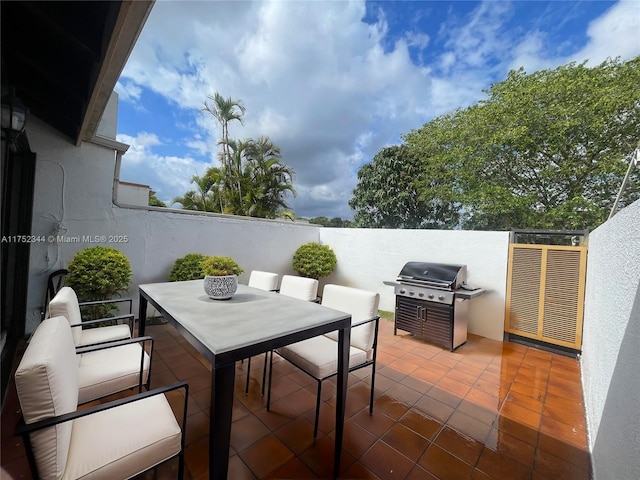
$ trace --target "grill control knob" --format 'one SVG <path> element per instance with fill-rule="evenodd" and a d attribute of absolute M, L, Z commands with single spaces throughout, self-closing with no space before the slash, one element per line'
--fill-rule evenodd
<path fill-rule="evenodd" d="M 445 299 L 444 295 L 439 295 L 438 298 L 441 302 L 442 301 Z"/>
<path fill-rule="evenodd" d="M 428 298 L 431 299 L 435 298 L 434 297 L 434 295 L 432 294 L 428 294 Z"/>
<path fill-rule="evenodd" d="M 424 292 L 419 292 L 419 294 L 417 294 L 421 297 L 424 297 Z"/>
<path fill-rule="evenodd" d="M 407 291 L 403 288 L 399 290 L 400 295 L 401 294 L 405 294 L 406 292 Z"/>
<path fill-rule="evenodd" d="M 413 291 L 409 291 L 410 296 L 411 295 L 414 295 L 416 293 Z"/>

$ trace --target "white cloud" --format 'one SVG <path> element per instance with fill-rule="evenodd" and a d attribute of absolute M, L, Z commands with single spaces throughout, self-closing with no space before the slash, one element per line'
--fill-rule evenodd
<path fill-rule="evenodd" d="M 158 198 L 170 206 L 173 198 L 184 193 L 192 188 L 190 180 L 193 175 L 203 175 L 206 165 L 189 157 L 161 156 L 153 153 L 153 147 L 160 145 L 160 141 L 156 135 L 143 132 L 135 137 L 127 135 L 118 135 L 117 140 L 131 146 L 122 158 L 120 179 L 150 185 Z"/>
<path fill-rule="evenodd" d="M 291 203 L 298 214 L 310 207 L 312 202 L 342 201 L 344 206 L 356 182 L 355 166 L 349 159 L 371 157 L 391 139 L 425 122 L 424 114 L 430 95 L 425 71 L 412 63 L 408 53 L 408 44 L 425 48 L 429 37 L 414 33 L 399 41 L 391 52 L 385 52 L 380 43 L 387 28 L 383 17 L 374 25 L 363 24 L 364 2 L 157 2 L 123 74 L 124 78 L 173 100 L 182 107 L 198 109 L 213 91 L 242 100 L 247 108 L 244 126 L 237 123 L 230 125 L 230 135 L 241 138 L 268 135 L 281 148 L 284 162 L 294 169 L 299 197 Z M 213 158 L 220 129 L 212 116 L 204 114 L 195 119 L 203 137 L 188 144 Z M 330 196 L 324 193 L 330 188 L 341 192 Z M 342 215 L 350 216 L 349 208 L 343 209 Z"/>
<path fill-rule="evenodd" d="M 140 100 L 142 90 L 139 86 L 134 83 L 129 81 L 124 83 L 119 81 L 116 85 L 115 89 L 119 96 L 120 100 L 129 102 L 134 103 Z"/>
<path fill-rule="evenodd" d="M 619 56 L 623 59 L 630 59 L 640 54 L 640 3 L 636 0 L 625 0 L 618 3 L 608 10 L 604 15 L 590 23 L 587 32 L 590 41 L 582 50 L 572 55 L 572 59 L 580 62 L 588 59 L 591 66 L 597 65 L 610 57 L 614 58 Z"/>
<path fill-rule="evenodd" d="M 290 203 L 299 215 L 351 216 L 347 202 L 356 183 L 357 168 L 382 148 L 435 116 L 476 102 L 491 83 L 502 80 L 510 68 L 526 67 L 527 71 L 563 64 L 573 59 L 637 54 L 638 15 L 633 15 L 634 2 L 620 2 L 588 26 L 589 44 L 568 58 L 550 58 L 546 50 L 547 37 L 539 24 L 529 32 L 504 29 L 514 14 L 514 3 L 485 1 L 463 18 L 452 15 L 440 27 L 437 40 L 416 29 L 416 22 L 396 34 L 389 50 L 389 25 L 381 9 L 375 24 L 364 23 L 365 5 L 363 1 L 259 1 L 161 1 L 157 1 L 117 86 L 122 101 L 140 101 L 142 88 L 150 89 L 178 108 L 191 110 L 195 116 L 192 138 L 184 140 L 186 146 L 215 162 L 219 128 L 212 116 L 198 112 L 208 96 L 216 92 L 242 100 L 247 108 L 244 125 L 230 124 L 230 136 L 243 138 L 267 135 L 282 149 L 283 161 L 296 170 L 295 185 L 300 195 Z M 152 175 L 141 181 L 172 197 L 188 190 L 190 177 L 207 166 L 190 158 L 157 156 L 151 135 L 136 134 L 125 173 Z M 423 65 L 423 55 L 440 46 L 436 61 Z M 419 66 L 412 61 L 409 50 L 418 49 Z"/>

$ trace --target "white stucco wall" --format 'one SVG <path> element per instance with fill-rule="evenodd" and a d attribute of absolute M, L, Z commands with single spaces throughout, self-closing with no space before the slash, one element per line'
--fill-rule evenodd
<path fill-rule="evenodd" d="M 32 332 L 38 324 L 48 276 L 54 270 L 66 267 L 75 253 L 89 246 L 101 245 L 114 247 L 126 254 L 131 263 L 134 274 L 130 288 L 130 295 L 137 299 L 137 284 L 167 280 L 174 260 L 191 252 L 234 256 L 245 271 L 239 281 L 246 284 L 251 269 L 274 271 L 281 274 L 292 273 L 291 264 L 293 253 L 303 242 L 318 241 L 319 227 L 305 223 L 294 223 L 290 221 L 261 220 L 209 214 L 199 215 L 160 209 L 119 208 L 111 203 L 115 162 L 114 150 L 86 142 L 78 147 L 35 118 L 30 120 L 29 138 L 31 148 L 37 155 L 36 178 L 32 232 L 34 236 L 62 236 L 61 241 L 35 243 L 31 245 L 30 264 L 30 278 L 27 309 L 27 332 Z M 90 242 L 81 240 L 86 236 L 96 240 Z"/>
<path fill-rule="evenodd" d="M 582 371 L 584 396 L 595 479 L 640 479 L 640 359 L 640 200 L 619 212 L 611 219 L 590 234 L 587 274 L 583 339 Z"/>
<path fill-rule="evenodd" d="M 467 265 L 468 284 L 486 289 L 487 293 L 469 302 L 469 332 L 497 340 L 503 340 L 505 308 L 506 282 L 509 236 L 508 232 L 370 229 L 352 229 L 324 228 L 320 231 L 320 240 L 331 247 L 336 253 L 339 262 L 335 273 L 325 281 L 356 286 L 381 293 L 380 309 L 394 312 L 395 304 L 394 288 L 383 284 L 385 280 L 394 281 L 403 266 L 407 261 L 421 261 Z"/>
<path fill-rule="evenodd" d="M 150 188 L 146 185 L 134 184 L 126 182 L 119 182 L 117 185 L 117 199 L 116 203 L 119 205 L 128 206 L 149 206 L 149 196 Z"/>

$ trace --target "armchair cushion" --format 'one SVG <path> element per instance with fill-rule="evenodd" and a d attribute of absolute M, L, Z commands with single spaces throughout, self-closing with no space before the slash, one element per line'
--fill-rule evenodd
<path fill-rule="evenodd" d="M 323 335 L 308 339 L 277 349 L 277 352 L 282 355 L 300 368 L 304 370 L 316 378 L 321 379 L 332 375 L 337 372 L 337 364 L 338 342 Z M 367 361 L 367 356 L 366 352 L 358 348 L 351 346 L 349 353 L 349 368 L 354 367 Z"/>
<path fill-rule="evenodd" d="M 78 370 L 76 354 L 70 326 L 64 317 L 58 316 L 43 320 L 34 333 L 15 373 L 16 388 L 23 416 L 27 425 L 43 419 L 76 411 L 78 399 Z M 69 422 L 32 433 L 30 437 L 40 477 L 44 479 L 56 479 L 62 476 L 67 460 L 67 456 L 72 434 L 73 422 Z"/>
<path fill-rule="evenodd" d="M 74 420 L 68 464 L 63 479 L 103 478 L 108 479 L 129 478 L 176 455 L 181 449 L 181 430 L 164 395 L 157 395 L 121 406 L 116 409 L 108 410 Z"/>
<path fill-rule="evenodd" d="M 97 398 L 130 388 L 135 387 L 139 384 L 142 349 L 142 345 L 138 343 L 126 345 L 83 353 L 79 355 L 78 366 L 78 381 L 79 385 L 78 396 L 78 403 L 85 403 Z M 144 364 L 143 383 L 147 382 L 150 361 L 149 356 L 145 351 L 144 356 Z"/>
<path fill-rule="evenodd" d="M 281 282 L 280 289 L 281 294 L 308 301 L 313 301 L 317 298 L 318 280 L 310 278 L 288 275 L 284 275 Z"/>
<path fill-rule="evenodd" d="M 72 330 L 75 346 L 89 345 L 122 339 L 130 338 L 130 331 L 128 325 L 123 324 L 121 325 L 110 325 L 97 328 L 85 329 L 81 327 L 74 327 Z M 70 325 L 82 324 L 80 308 L 77 296 L 74 290 L 71 287 L 63 286 L 49 303 L 49 311 L 51 316 L 61 316 L 66 317 Z"/>
<path fill-rule="evenodd" d="M 379 294 L 377 293 L 355 288 L 332 284 L 325 286 L 323 292 L 322 305 L 341 311 L 350 313 L 352 317 L 351 323 L 354 325 L 362 321 L 376 317 L 378 314 Z M 351 333 L 351 345 L 367 352 L 368 358 L 371 358 L 371 354 L 374 341 L 375 331 L 375 323 L 371 322 L 352 328 Z M 336 341 L 338 340 L 338 331 L 326 334 L 326 336 Z"/>

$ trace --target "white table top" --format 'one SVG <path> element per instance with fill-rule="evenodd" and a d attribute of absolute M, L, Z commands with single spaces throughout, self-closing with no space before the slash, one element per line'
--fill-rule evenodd
<path fill-rule="evenodd" d="M 275 292 L 269 292 L 238 284 L 238 290 L 230 300 L 212 300 L 204 293 L 203 280 L 157 283 L 139 285 L 140 290 L 184 328 L 212 353 L 217 355 L 310 329 L 325 326 L 334 322 L 350 318 L 350 314 L 309 302 L 285 296 Z"/>

